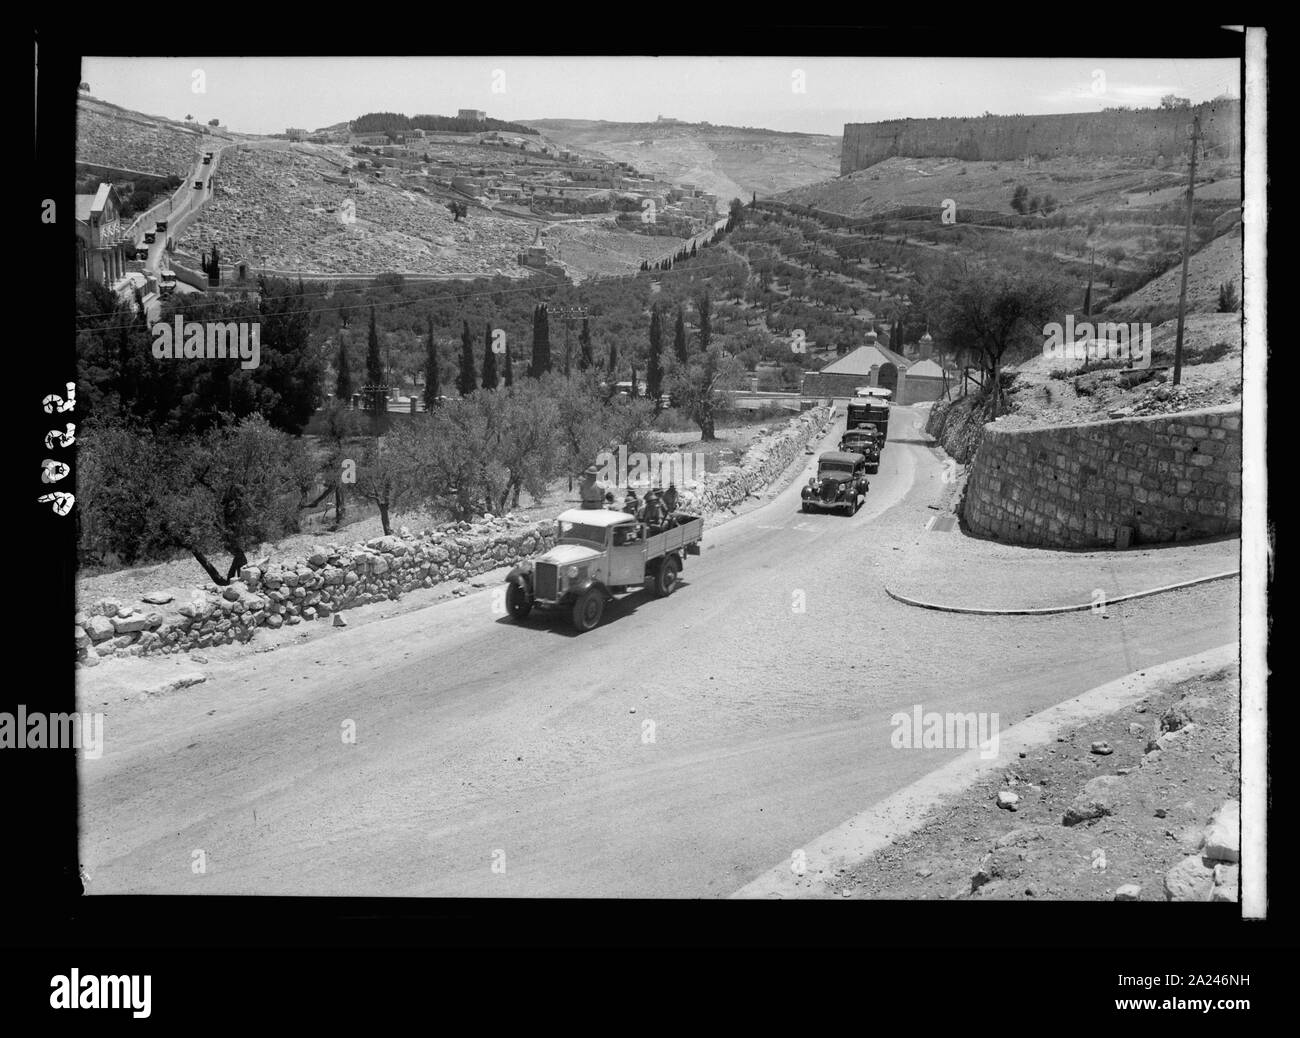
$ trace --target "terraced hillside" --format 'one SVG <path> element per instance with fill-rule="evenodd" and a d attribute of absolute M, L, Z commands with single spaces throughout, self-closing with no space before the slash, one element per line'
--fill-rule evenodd
<path fill-rule="evenodd" d="M 214 130 L 205 135 L 198 125 L 189 125 L 164 118 L 144 115 L 92 98 L 82 97 L 78 99 L 76 158 L 80 161 L 120 167 L 165 176 L 169 174 L 184 175 L 193 165 L 198 155 L 216 142 L 227 143 L 236 136 Z"/>
<path fill-rule="evenodd" d="M 848 258 L 864 256 L 890 264 L 891 290 L 896 298 L 942 258 L 983 263 L 1030 263 L 1076 287 L 1081 301 L 1091 273 L 1093 310 L 1112 305 L 1115 314 L 1163 322 L 1177 301 L 1177 282 L 1185 209 L 1185 168 L 1142 165 L 1133 161 L 1060 159 L 1007 162 L 967 162 L 955 158 L 919 159 L 893 157 L 864 170 L 777 195 L 774 204 L 840 228 L 836 238 L 826 240 Z M 1220 285 L 1231 280 L 1241 287 L 1240 237 L 1226 233 L 1240 228 L 1241 172 L 1236 164 L 1215 159 L 1198 168 L 1190 298 L 1192 311 L 1214 310 Z M 1011 206 L 1017 190 L 1023 193 L 1022 213 Z M 886 241 L 894 246 L 888 255 L 881 253 Z M 944 221 L 945 207 L 956 221 Z"/>
<path fill-rule="evenodd" d="M 631 163 L 640 171 L 673 182 L 689 182 L 723 200 L 771 195 L 797 186 L 818 182 L 839 173 L 840 138 L 826 135 L 786 133 L 761 129 L 677 123 L 627 123 L 580 120 L 544 119 L 527 123 L 563 146 Z"/>

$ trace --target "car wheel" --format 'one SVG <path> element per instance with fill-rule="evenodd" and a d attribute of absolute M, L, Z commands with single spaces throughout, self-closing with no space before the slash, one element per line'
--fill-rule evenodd
<path fill-rule="evenodd" d="M 603 616 L 605 601 L 604 595 L 599 590 L 592 588 L 579 597 L 573 606 L 572 617 L 573 626 L 580 633 L 590 631 L 599 625 Z"/>
<path fill-rule="evenodd" d="M 527 595 L 524 587 L 519 582 L 513 581 L 508 584 L 506 594 L 506 604 L 508 612 L 516 620 L 521 621 L 527 618 L 530 613 L 533 604 Z"/>
<path fill-rule="evenodd" d="M 806 513 L 810 511 L 808 503 L 805 501 L 801 503 L 801 512 Z"/>
<path fill-rule="evenodd" d="M 670 555 L 664 559 L 656 569 L 654 585 L 656 597 L 667 597 L 677 588 L 680 569 L 680 564 L 676 557 Z"/>

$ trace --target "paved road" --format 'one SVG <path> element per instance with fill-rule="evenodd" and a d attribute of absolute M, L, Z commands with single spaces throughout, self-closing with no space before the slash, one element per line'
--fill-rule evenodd
<path fill-rule="evenodd" d="M 594 632 L 576 637 L 566 623 L 534 617 L 521 626 L 493 614 L 490 591 L 211 667 L 211 682 L 161 700 L 127 704 L 108 715 L 104 757 L 83 763 L 83 852 L 92 894 L 129 892 L 281 894 L 708 897 L 726 895 L 813 838 L 950 759 L 949 751 L 891 749 L 889 716 L 912 709 L 998 712 L 1003 727 L 1132 670 L 1221 644 L 1235 637 L 1237 585 L 1233 580 L 1111 608 L 1109 620 L 1091 615 L 981 618 L 910 609 L 883 594 L 882 579 L 906 548 L 943 535 L 923 531 L 941 472 L 906 408 L 896 408 L 888 449 L 865 508 L 855 517 L 800 514 L 797 482 L 767 505 L 708 533 L 704 555 L 688 560 L 681 589 L 668 600 L 631 596 Z M 205 873 L 191 869 L 197 850 L 204 851 Z M 341 738 L 348 722 L 355 723 L 355 744 Z"/>

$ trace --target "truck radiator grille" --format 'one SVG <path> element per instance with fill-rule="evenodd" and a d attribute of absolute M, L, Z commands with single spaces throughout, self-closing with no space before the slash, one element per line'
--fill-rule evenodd
<path fill-rule="evenodd" d="M 538 563 L 534 567 L 534 597 L 538 599 L 551 600 L 556 598 L 558 582 L 558 575 L 557 568 L 554 564 Z"/>

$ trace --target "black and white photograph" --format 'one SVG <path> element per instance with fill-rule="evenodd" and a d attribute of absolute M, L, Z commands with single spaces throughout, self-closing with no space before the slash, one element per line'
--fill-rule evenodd
<path fill-rule="evenodd" d="M 925 903 L 941 920 L 975 902 L 986 920 L 1093 904 L 1091 918 L 1262 926 L 1268 918 L 1268 589 L 1273 551 L 1266 468 L 1265 31 L 1224 26 L 1219 47 L 1054 53 L 907 54 L 462 56 L 207 54 L 201 37 L 171 41 L 179 56 L 77 55 L 75 85 L 37 75 L 76 129 L 58 153 L 76 192 L 45 186 L 53 254 L 75 247 L 75 358 L 62 337 L 57 381 L 12 387 L 38 414 L 30 509 L 64 546 L 75 643 L 52 650 L 46 668 L 69 675 L 76 707 L 55 714 L 33 692 L 0 715 L 2 755 L 62 751 L 75 765 L 76 898 L 82 906 L 258 898 L 492 904 L 695 902 L 836 902 L 846 922 Z M 51 1007 L 84 1009 L 113 988 L 75 974 L 52 981 Z M 1119 976 L 1119 997 L 1164 1000 L 1175 981 Z M 70 282 L 56 261 L 42 275 L 66 323 Z M 1182 986 L 1178 999 L 1216 999 L 1226 988 Z M 140 1015 L 146 995 L 112 991 Z M 66 637 L 66 611 L 41 620 Z"/>

